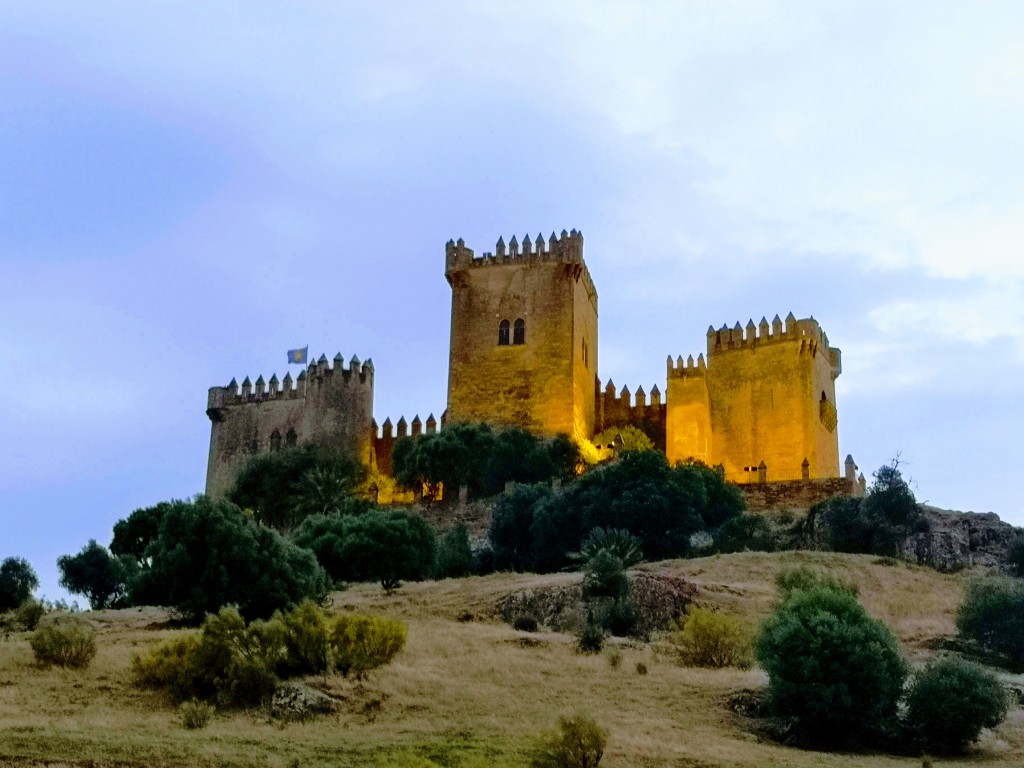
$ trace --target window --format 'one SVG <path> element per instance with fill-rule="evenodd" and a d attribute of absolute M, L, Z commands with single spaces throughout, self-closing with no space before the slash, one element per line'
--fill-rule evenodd
<path fill-rule="evenodd" d="M 582 339 L 582 358 L 584 365 L 588 367 L 588 349 L 586 339 Z"/>
<path fill-rule="evenodd" d="M 514 328 L 513 344 L 520 345 L 525 343 L 525 324 L 524 320 L 520 318 L 515 321 Z"/>
<path fill-rule="evenodd" d="M 281 436 L 278 430 L 276 428 L 272 433 L 270 437 L 270 444 L 271 450 L 275 451 L 280 450 L 282 442 Z"/>
<path fill-rule="evenodd" d="M 502 320 L 499 325 L 498 346 L 505 346 L 510 344 L 509 335 L 510 325 L 508 320 Z"/>
<path fill-rule="evenodd" d="M 289 446 L 295 446 L 297 442 L 297 436 L 294 429 L 289 429 L 286 435 L 286 444 Z"/>

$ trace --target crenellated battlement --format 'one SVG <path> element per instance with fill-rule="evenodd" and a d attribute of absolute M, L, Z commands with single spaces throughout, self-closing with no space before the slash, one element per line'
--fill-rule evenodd
<path fill-rule="evenodd" d="M 770 324 L 764 316 L 756 326 L 751 318 L 743 328 L 738 321 L 731 329 L 726 323 L 718 330 L 709 326 L 707 333 L 707 351 L 709 359 L 713 353 L 720 353 L 735 349 L 749 349 L 768 344 L 797 341 L 805 342 L 802 348 L 815 351 L 821 346 L 826 350 L 830 349 L 827 335 L 822 330 L 818 322 L 812 317 L 798 320 L 791 311 L 784 321 L 776 314 Z"/>
<path fill-rule="evenodd" d="M 580 265 L 582 269 L 581 277 L 585 282 L 588 292 L 596 299 L 596 289 L 583 261 L 583 233 L 574 229 L 568 232 L 563 229 L 560 235 L 553 232 L 546 241 L 541 232 L 532 241 L 528 233 L 520 242 L 514 234 L 506 245 L 503 235 L 499 237 L 493 252 L 484 252 L 482 256 L 476 257 L 473 249 L 466 246 L 463 238 L 446 242 L 446 277 L 451 284 L 453 274 L 464 269 L 506 264 L 512 264 L 554 262 Z"/>
<path fill-rule="evenodd" d="M 595 434 L 614 427 L 636 426 L 661 437 L 654 442 L 657 448 L 664 450 L 664 426 L 666 414 L 666 404 L 657 383 L 653 385 L 648 394 L 641 385 L 633 394 L 626 385 L 617 392 L 614 382 L 610 378 L 602 390 L 599 379 L 595 379 Z"/>
<path fill-rule="evenodd" d="M 707 377 L 707 365 L 705 360 L 704 353 L 700 353 L 696 359 L 691 355 L 684 361 L 680 354 L 674 361 L 670 354 L 667 358 L 667 378 Z"/>
<path fill-rule="evenodd" d="M 354 354 L 347 367 L 340 353 L 333 358 L 333 368 L 325 355 L 312 362 L 293 379 L 289 371 L 280 381 L 275 373 L 266 382 L 261 374 L 253 383 L 247 375 L 240 385 L 234 377 L 227 386 L 210 388 L 208 398 L 208 413 L 212 410 L 236 405 L 303 398 L 307 396 L 310 384 L 315 383 L 319 386 L 340 384 L 344 386 L 365 385 L 372 387 L 374 370 L 372 359 L 361 362 Z"/>

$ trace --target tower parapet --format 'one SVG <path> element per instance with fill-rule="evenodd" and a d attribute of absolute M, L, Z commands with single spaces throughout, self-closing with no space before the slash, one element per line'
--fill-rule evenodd
<path fill-rule="evenodd" d="M 288 372 L 280 382 L 275 373 L 267 383 L 261 374 L 253 384 L 247 376 L 240 387 L 234 378 L 227 386 L 209 388 L 206 413 L 212 422 L 206 492 L 210 496 L 221 496 L 229 490 L 242 464 L 250 455 L 293 445 L 314 445 L 339 449 L 364 464 L 370 464 L 374 367 L 371 359 L 362 362 L 354 355 L 346 366 L 339 352 L 335 357 L 332 365 L 324 355 L 301 371 L 294 381 Z"/>
<path fill-rule="evenodd" d="M 707 351 L 709 362 L 713 355 L 736 350 L 754 350 L 768 345 L 800 341 L 799 351 L 814 356 L 820 351 L 825 355 L 833 371 L 832 378 L 838 377 L 841 372 L 841 353 L 839 349 L 831 347 L 827 336 L 813 317 L 798 320 L 790 311 L 785 320 L 785 325 L 776 313 L 770 325 L 764 316 L 757 326 L 751 318 L 744 329 L 737 321 L 731 329 L 726 323 L 719 330 L 709 326 L 707 333 Z"/>

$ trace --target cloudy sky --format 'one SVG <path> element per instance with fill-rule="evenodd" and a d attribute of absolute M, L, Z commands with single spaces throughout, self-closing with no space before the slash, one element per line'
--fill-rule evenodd
<path fill-rule="evenodd" d="M 445 406 L 450 292 L 443 276 L 444 241 L 462 236 L 479 254 L 503 237 L 577 228 L 585 232 L 585 256 L 600 293 L 600 375 L 621 385 L 665 388 L 665 357 L 702 351 L 707 327 L 787 314 L 813 315 L 843 352 L 844 373 L 837 382 L 841 457 L 851 452 L 866 474 L 899 454 L 919 499 L 950 508 L 989 511 L 1024 525 L 1016 478 L 1022 453 L 1024 348 L 1024 7 L 1015 2 L 433 2 L 57 2 L 14 0 L 0 4 L 0 358 L 8 363 L 0 414 L 0 556 L 26 556 L 40 574 L 45 595 L 57 596 L 55 559 L 94 538 L 108 544 L 113 522 L 141 506 L 202 491 L 208 447 L 207 388 L 235 377 L 284 374 L 287 348 L 375 359 L 377 420 L 441 412 Z"/>

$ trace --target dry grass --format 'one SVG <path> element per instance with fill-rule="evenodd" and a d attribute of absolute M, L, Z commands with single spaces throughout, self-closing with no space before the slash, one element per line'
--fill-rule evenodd
<path fill-rule="evenodd" d="M 912 766 L 921 761 L 872 755 L 833 755 L 796 750 L 758 741 L 725 703 L 733 692 L 764 685 L 760 671 L 684 669 L 642 644 L 622 644 L 622 663 L 615 669 L 604 656 L 576 656 L 569 636 L 550 633 L 522 634 L 492 618 L 497 600 L 511 590 L 571 581 L 579 576 L 560 574 L 551 576 L 507 575 L 407 585 L 389 596 L 373 585 L 360 585 L 335 596 L 335 605 L 401 618 L 409 623 L 409 643 L 395 661 L 360 683 L 334 678 L 318 682 L 343 703 L 339 713 L 313 722 L 281 725 L 256 712 L 218 713 L 203 731 L 183 730 L 176 709 L 157 695 L 134 689 L 126 678 L 131 654 L 176 631 L 150 626 L 165 617 L 155 610 L 87 613 L 96 625 L 99 652 L 88 671 L 40 670 L 34 665 L 25 634 L 0 644 L 0 764 L 46 766 L 358 766 L 522 766 L 535 737 L 566 712 L 583 709 L 610 732 L 604 766 Z M 694 580 L 700 602 L 751 617 L 766 616 L 775 598 L 771 579 L 781 566 L 797 564 L 818 565 L 861 584 L 861 598 L 872 613 L 893 623 L 899 636 L 920 654 L 927 642 L 949 632 L 964 578 L 921 569 L 876 564 L 866 557 L 788 553 L 779 555 L 745 554 L 654 564 L 645 568 Z M 995 766 L 1019 765 L 1024 755 L 1024 719 L 1018 709 L 995 734 L 988 734 L 969 762 Z M 648 666 L 649 675 L 635 673 L 638 661 Z"/>

